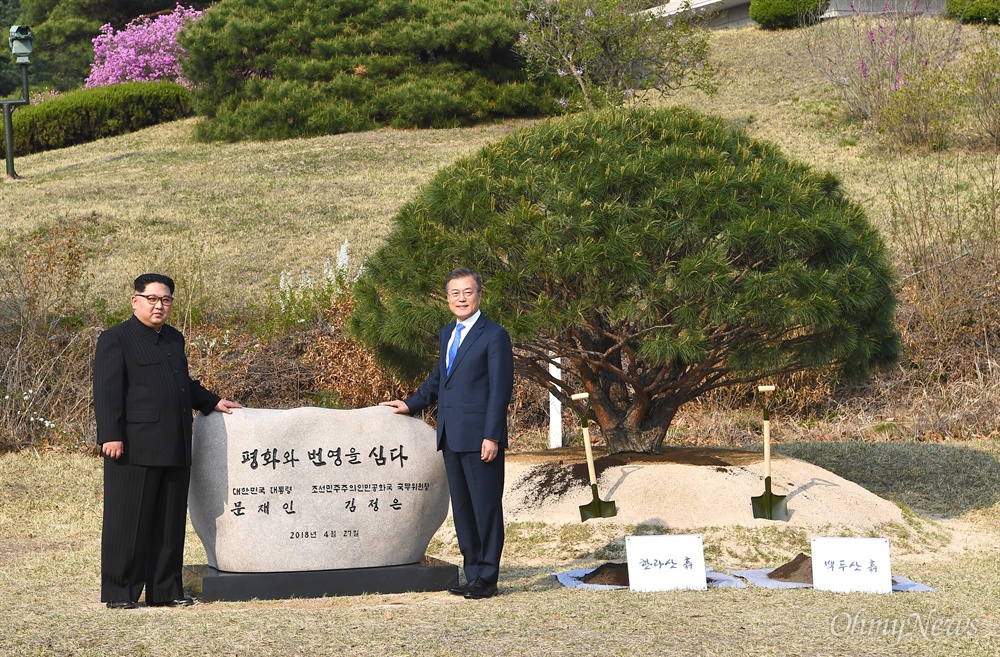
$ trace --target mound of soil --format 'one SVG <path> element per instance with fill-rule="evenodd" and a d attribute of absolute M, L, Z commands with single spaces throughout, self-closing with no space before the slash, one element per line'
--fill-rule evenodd
<path fill-rule="evenodd" d="M 811 558 L 803 553 L 799 553 L 793 560 L 773 570 L 768 576 L 771 579 L 786 582 L 802 583 L 812 585 L 813 583 L 813 575 Z"/>
<path fill-rule="evenodd" d="M 589 486 L 589 471 L 582 448 L 561 448 L 557 450 L 548 450 L 525 454 L 507 455 L 506 462 L 536 463 L 515 484 L 514 489 L 531 492 L 524 496 L 530 506 L 539 507 L 549 501 L 559 499 L 571 490 Z M 678 464 L 713 467 L 721 473 L 729 467 L 760 461 L 760 455 L 753 452 L 721 449 L 664 447 L 659 454 L 631 452 L 599 455 L 603 450 L 595 448 L 594 468 L 598 480 L 608 468 L 640 464 Z"/>
<path fill-rule="evenodd" d="M 594 451 L 600 500 L 616 503 L 617 516 L 592 520 L 596 524 L 616 523 L 621 525 L 656 524 L 675 530 L 733 526 L 764 527 L 775 522 L 754 517 L 751 500 L 764 489 L 762 455 L 759 451 L 688 447 L 667 447 L 659 454 L 632 453 L 610 454 L 603 448 Z M 773 494 L 786 496 L 790 516 L 787 527 L 808 528 L 846 525 L 856 532 L 903 520 L 900 507 L 825 469 L 797 459 L 772 455 Z M 571 447 L 505 455 L 506 479 L 504 497 L 505 519 L 510 522 L 541 522 L 561 524 L 582 522 L 580 507 L 593 501 L 584 448 Z"/>
<path fill-rule="evenodd" d="M 609 562 L 601 565 L 589 573 L 583 576 L 582 580 L 584 583 L 600 585 L 614 585 L 627 587 L 630 585 L 628 571 L 626 563 L 619 563 Z"/>

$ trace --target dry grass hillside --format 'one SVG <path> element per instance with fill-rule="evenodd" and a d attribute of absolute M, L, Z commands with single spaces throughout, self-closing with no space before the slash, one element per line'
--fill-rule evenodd
<path fill-rule="evenodd" d="M 192 141 L 193 119 L 89 144 L 17 159 L 20 180 L 3 182 L 0 215 L 8 258 L 0 284 L 11 296 L 34 300 L 35 311 L 70 312 L 78 306 L 110 321 L 125 312 L 129 280 L 140 270 L 172 271 L 181 288 L 174 319 L 189 331 L 198 372 L 211 383 L 223 381 L 245 400 L 263 406 L 360 400 L 323 371 L 352 349 L 337 334 L 298 317 L 312 332 L 288 330 L 287 301 L 306 303 L 346 242 L 351 269 L 381 245 L 397 209 L 439 168 L 524 124 L 515 122 L 458 130 L 380 131 L 269 143 L 201 144 Z M 711 46 L 724 74 L 717 95 L 685 90 L 662 102 L 685 104 L 720 116 L 777 145 L 791 157 L 836 174 L 884 233 L 901 271 L 899 323 L 907 347 L 904 363 L 861 387 L 846 388 L 821 376 L 800 376 L 781 381 L 780 413 L 795 421 L 784 439 L 956 439 L 992 435 L 1000 403 L 994 345 L 1000 340 L 995 263 L 1000 184 L 996 155 L 968 140 L 968 116 L 956 116 L 957 132 L 948 148 L 939 152 L 890 149 L 883 135 L 846 120 L 839 93 L 812 64 L 809 52 L 816 29 L 774 32 L 745 28 L 714 32 Z M 752 415 L 742 391 L 717 394 L 682 411 L 669 439 L 690 444 L 736 444 L 754 440 Z M 515 409 L 524 448 L 536 445 L 545 413 L 543 396 L 522 388 Z M 52 400 L 36 400 L 40 406 L 88 393 L 69 385 Z M 86 435 L 86 399 L 73 410 Z M 388 381 L 368 396 L 388 395 L 394 386 Z"/>

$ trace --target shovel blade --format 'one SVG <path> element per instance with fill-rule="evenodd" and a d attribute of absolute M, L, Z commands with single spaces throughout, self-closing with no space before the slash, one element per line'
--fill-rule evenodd
<path fill-rule="evenodd" d="M 754 518 L 773 520 L 788 521 L 789 517 L 786 502 L 786 496 L 773 494 L 771 490 L 771 477 L 765 477 L 765 489 L 762 495 L 751 498 Z"/>
<path fill-rule="evenodd" d="M 608 518 L 616 516 L 617 512 L 617 508 L 614 501 L 602 501 L 599 497 L 596 484 L 591 485 L 593 496 L 593 500 L 586 504 L 580 506 L 581 521 L 585 521 L 589 519 L 601 517 Z"/>

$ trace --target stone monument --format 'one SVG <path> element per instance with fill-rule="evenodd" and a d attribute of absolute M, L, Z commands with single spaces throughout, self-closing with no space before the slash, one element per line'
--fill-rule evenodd
<path fill-rule="evenodd" d="M 239 599 L 444 589 L 457 581 L 457 568 L 446 564 L 428 565 L 424 552 L 448 513 L 449 495 L 442 457 L 436 450 L 435 431 L 419 419 L 393 413 L 388 407 L 372 407 L 354 410 L 307 408 L 281 410 L 244 408 L 231 413 L 196 416 L 189 504 L 192 523 L 204 546 L 208 563 L 202 574 L 202 599 Z"/>

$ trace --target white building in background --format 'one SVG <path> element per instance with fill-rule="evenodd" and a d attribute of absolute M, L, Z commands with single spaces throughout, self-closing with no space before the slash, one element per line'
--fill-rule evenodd
<path fill-rule="evenodd" d="M 749 16 L 750 0 L 691 0 L 691 9 L 707 9 L 715 13 L 709 24 L 715 28 L 738 27 L 754 23 Z M 883 12 L 887 0 L 832 0 L 824 17 L 830 18 L 848 16 L 856 11 L 875 14 Z M 662 16 L 674 14 L 682 10 L 685 0 L 671 0 L 660 6 L 648 11 L 652 14 Z M 945 10 L 945 0 L 919 0 L 918 9 L 930 14 L 943 14 Z M 917 0 L 888 0 L 890 6 L 898 5 L 909 10 Z"/>

